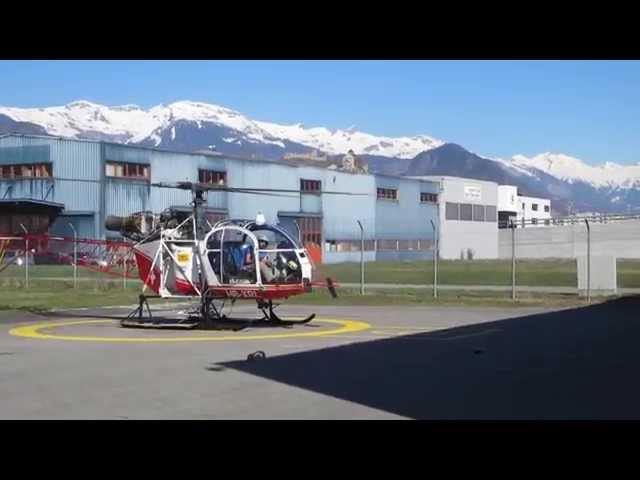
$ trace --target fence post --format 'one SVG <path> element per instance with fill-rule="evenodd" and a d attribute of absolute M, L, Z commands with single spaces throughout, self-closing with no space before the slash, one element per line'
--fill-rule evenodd
<path fill-rule="evenodd" d="M 361 266 L 360 270 L 361 270 L 360 293 L 362 295 L 364 295 L 364 231 L 362 223 L 358 220 L 357 221 L 361 231 L 361 250 L 360 260 Z"/>
<path fill-rule="evenodd" d="M 73 232 L 74 236 L 73 257 L 73 270 L 74 284 L 74 288 L 77 288 L 77 232 L 75 228 L 71 222 L 67 223 L 71 228 Z"/>
<path fill-rule="evenodd" d="M 512 233 L 512 300 L 516 301 L 516 272 L 515 249 L 515 225 L 512 218 L 510 222 Z"/>
<path fill-rule="evenodd" d="M 127 286 L 127 261 L 128 253 L 126 250 L 123 259 L 123 267 L 124 271 L 123 280 L 123 289 L 126 290 Z"/>
<path fill-rule="evenodd" d="M 590 227 L 588 219 L 585 218 L 585 222 L 587 229 L 587 302 L 591 304 L 591 284 L 590 279 L 591 281 L 590 270 L 591 259 L 590 238 Z"/>
<path fill-rule="evenodd" d="M 29 248 L 28 231 L 24 226 L 23 224 L 20 224 L 20 227 L 24 230 L 25 234 L 25 287 L 29 289 Z"/>
<path fill-rule="evenodd" d="M 439 254 L 439 249 L 438 232 L 435 224 L 432 219 L 430 221 L 433 229 L 434 241 L 433 264 L 434 275 L 433 286 L 433 297 L 437 298 L 438 295 L 437 288 L 438 260 Z"/>

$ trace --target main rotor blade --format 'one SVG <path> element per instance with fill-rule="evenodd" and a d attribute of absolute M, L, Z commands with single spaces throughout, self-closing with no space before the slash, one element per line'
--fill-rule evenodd
<path fill-rule="evenodd" d="M 364 193 L 341 192 L 329 191 L 306 192 L 298 189 L 284 189 L 264 188 L 242 187 L 231 187 L 223 185 L 214 185 L 192 182 L 178 182 L 174 183 L 162 182 L 152 183 L 151 186 L 163 188 L 174 188 L 188 190 L 195 190 L 218 191 L 236 193 L 255 193 L 259 192 L 270 193 L 292 193 L 297 194 L 308 193 L 312 193 L 334 195 L 359 196 L 370 196 L 370 194 Z"/>

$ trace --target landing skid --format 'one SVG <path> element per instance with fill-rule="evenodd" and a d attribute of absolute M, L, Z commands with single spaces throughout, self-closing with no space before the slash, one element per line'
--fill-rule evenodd
<path fill-rule="evenodd" d="M 124 319 L 120 323 L 122 327 L 131 328 L 169 329 L 183 329 L 188 330 L 196 328 L 200 322 L 199 318 L 196 320 L 191 317 L 180 322 L 171 321 L 167 321 L 152 315 L 150 307 L 148 303 L 148 298 L 162 298 L 158 296 L 147 296 L 142 293 L 139 297 L 139 306 L 134 310 Z"/>
<path fill-rule="evenodd" d="M 302 320 L 288 320 L 280 318 L 274 311 L 274 306 L 272 301 L 265 302 L 261 300 L 258 300 L 258 308 L 262 311 L 264 316 L 263 321 L 274 325 L 285 326 L 289 326 L 300 325 L 308 323 L 315 318 L 315 314 L 312 314 Z"/>
<path fill-rule="evenodd" d="M 279 327 L 290 328 L 296 325 L 303 325 L 312 321 L 316 315 L 312 314 L 301 320 L 292 320 L 280 318 L 274 311 L 275 306 L 272 301 L 257 300 L 258 309 L 262 311 L 263 317 L 258 319 L 242 319 L 229 317 L 222 313 L 224 304 L 216 306 L 212 297 L 203 296 L 200 309 L 195 311 L 184 320 L 178 321 L 165 319 L 153 316 L 148 303 L 148 298 L 160 298 L 162 297 L 139 295 L 139 306 L 120 322 L 122 327 L 131 328 L 164 329 L 179 329 L 190 330 L 195 328 L 217 330 L 230 330 L 237 331 L 252 327 Z"/>

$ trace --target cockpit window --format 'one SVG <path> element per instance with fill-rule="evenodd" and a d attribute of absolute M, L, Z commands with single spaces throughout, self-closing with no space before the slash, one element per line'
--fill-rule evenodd
<path fill-rule="evenodd" d="M 251 231 L 256 237 L 261 245 L 260 248 L 263 250 L 291 250 L 296 248 L 295 244 L 281 232 L 276 229 L 268 227 L 256 227 Z"/>
<path fill-rule="evenodd" d="M 207 242 L 207 249 L 210 250 L 219 250 L 221 247 L 221 243 L 223 231 L 221 230 L 216 232 L 215 232 L 210 235 Z"/>

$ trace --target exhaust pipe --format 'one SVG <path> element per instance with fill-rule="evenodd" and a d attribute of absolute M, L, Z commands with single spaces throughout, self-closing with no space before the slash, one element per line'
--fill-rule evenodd
<path fill-rule="evenodd" d="M 110 231 L 125 232 L 135 232 L 139 230 L 135 217 L 107 216 L 105 223 L 105 228 Z"/>

